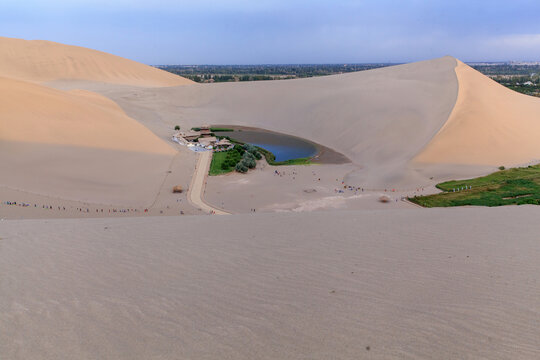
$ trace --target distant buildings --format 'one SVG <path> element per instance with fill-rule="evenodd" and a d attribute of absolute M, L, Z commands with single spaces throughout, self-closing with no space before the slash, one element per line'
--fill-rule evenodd
<path fill-rule="evenodd" d="M 216 144 L 218 141 L 219 140 L 215 137 L 211 136 L 209 137 L 200 137 L 198 140 L 199 144 L 203 146 L 204 147 L 212 146 Z"/>
<path fill-rule="evenodd" d="M 185 132 L 179 132 L 173 136 L 173 140 L 184 145 L 193 146 L 197 146 L 202 147 L 208 149 L 214 149 L 220 151 L 227 150 L 233 147 L 233 145 L 229 140 L 224 138 L 220 139 L 216 138 L 211 131 L 211 129 L 208 125 L 204 125 L 199 128 L 194 128 L 199 130 L 197 131 L 192 130 Z"/>
<path fill-rule="evenodd" d="M 212 136 L 212 134 L 210 126 L 206 125 L 202 125 L 204 126 L 201 126 L 199 131 L 200 131 L 201 136 L 204 137 Z"/>
<path fill-rule="evenodd" d="M 197 131 L 189 131 L 185 132 L 180 132 L 178 135 L 183 138 L 187 141 L 189 142 L 193 142 L 197 140 L 200 136 L 201 138 L 201 132 Z"/>
<path fill-rule="evenodd" d="M 221 139 L 213 145 L 216 150 L 226 150 L 230 149 L 233 145 L 228 139 L 222 138 L 224 139 Z"/>

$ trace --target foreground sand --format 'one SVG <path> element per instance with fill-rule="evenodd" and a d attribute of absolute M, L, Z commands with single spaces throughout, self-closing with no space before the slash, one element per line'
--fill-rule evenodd
<path fill-rule="evenodd" d="M 336 212 L 320 213 L 106 219 L 2 221 L 0 228 L 0 323 L 2 327 L 0 346 L 1 359 L 104 359 L 440 359 L 539 359 L 540 244 L 538 240 L 540 208 L 530 207 L 490 209 L 460 209 Z"/>

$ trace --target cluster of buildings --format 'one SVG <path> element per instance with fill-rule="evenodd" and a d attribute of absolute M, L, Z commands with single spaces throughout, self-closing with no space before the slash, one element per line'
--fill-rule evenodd
<path fill-rule="evenodd" d="M 220 139 L 216 138 L 208 125 L 204 125 L 199 128 L 199 131 L 191 130 L 184 132 L 179 132 L 173 135 L 173 141 L 180 143 L 189 147 L 197 147 L 206 149 L 211 150 L 219 151 L 223 151 L 231 149 L 233 145 L 229 140 L 224 138 Z"/>

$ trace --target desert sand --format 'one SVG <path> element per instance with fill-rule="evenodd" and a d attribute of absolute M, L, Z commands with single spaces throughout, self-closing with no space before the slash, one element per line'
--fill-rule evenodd
<path fill-rule="evenodd" d="M 433 186 L 403 189 L 394 189 L 353 187 L 346 184 L 347 175 L 357 170 L 357 166 L 351 163 L 347 164 L 331 164 L 307 166 L 292 166 L 280 167 L 270 166 L 263 160 L 258 163 L 257 168 L 246 175 L 235 173 L 219 176 L 208 176 L 204 199 L 214 206 L 234 213 L 261 212 L 307 212 L 325 210 L 381 209 L 410 208 L 415 206 L 403 200 L 404 197 L 438 192 Z M 391 197 L 391 203 L 380 203 L 379 198 L 384 195 Z"/>
<path fill-rule="evenodd" d="M 539 100 L 510 92 L 451 57 L 362 72 L 309 79 L 244 83 L 196 84 L 160 70 L 101 52 L 49 42 L 0 38 L 0 358 L 5 359 L 235 359 L 478 359 L 536 359 L 540 357 L 540 281 L 539 208 L 530 206 L 499 208 L 419 209 L 401 198 L 434 192 L 436 182 L 488 173 L 500 165 L 528 163 L 540 158 L 538 143 Z M 272 167 L 262 161 L 250 173 L 205 177 L 209 159 L 171 141 L 175 124 L 185 129 L 203 124 L 226 124 L 257 127 L 302 137 L 346 155 L 351 163 Z M 180 216 L 206 214 L 213 209 L 233 216 Z M 176 184 L 190 191 L 173 195 Z M 378 202 L 380 195 L 389 196 L 390 203 Z"/>
<path fill-rule="evenodd" d="M 179 154 L 173 157 L 151 154 L 58 146 L 29 145 L 24 143 L 2 143 L 0 157 L 3 168 L 9 170 L 0 172 L 1 183 L 0 190 L 0 219 L 29 218 L 100 217 L 125 215 L 119 211 L 130 209 L 129 216 L 139 216 L 198 214 L 202 212 L 189 204 L 185 193 L 179 194 L 172 194 L 172 186 L 181 185 L 185 190 L 189 187 L 197 159 L 194 154 Z M 5 202 L 17 202 L 17 205 L 9 205 Z M 21 168 L 26 169 L 24 173 L 19 172 Z M 45 205 L 52 208 L 44 210 Z"/>
<path fill-rule="evenodd" d="M 81 47 L 67 45 L 49 41 L 35 40 L 31 41 L 19 39 L 0 37 L 0 76 L 35 82 L 44 82 L 56 80 L 82 80 L 115 84 L 126 84 L 140 86 L 175 86 L 191 84 L 191 81 L 176 75 L 130 60 L 99 51 Z"/>
<path fill-rule="evenodd" d="M 540 100 L 514 93 L 500 86 L 452 57 L 355 73 L 316 78 L 283 81 L 207 84 L 154 88 L 90 81 L 80 78 L 51 80 L 43 84 L 75 99 L 105 103 L 93 93 L 99 93 L 117 103 L 127 115 L 123 119 L 135 120 L 161 138 L 163 145 L 170 142 L 173 126 L 180 125 L 184 129 L 206 123 L 252 126 L 299 136 L 340 152 L 352 160 L 350 166 L 339 167 L 320 165 L 316 169 L 321 176 L 341 184 L 370 190 L 361 196 L 345 201 L 325 191 L 305 194 L 306 186 L 297 182 L 277 185 L 270 169 L 265 174 L 231 175 L 209 179 L 205 194 L 210 205 L 236 213 L 253 209 L 293 210 L 300 208 L 377 208 L 373 201 L 384 190 L 395 189 L 396 198 L 424 193 L 438 182 L 487 174 L 501 165 L 529 164 L 540 158 L 535 137 L 538 127 L 536 119 Z M 173 145 L 179 153 L 177 157 L 178 167 L 193 168 L 196 160 L 186 148 Z M 115 197 L 115 202 L 143 206 L 151 200 L 151 194 L 139 199 L 127 199 L 131 190 Z M 253 195 L 260 188 L 270 189 L 256 195 L 257 200 L 241 197 L 240 183 Z M 77 196 L 77 191 L 72 191 L 69 199 L 88 201 L 93 195 Z M 115 124 L 118 136 L 128 134 L 128 139 L 139 139 Z M 122 181 L 116 176 L 112 182 L 108 177 L 104 182 L 118 184 Z M 25 189 L 43 194 L 43 189 L 35 187 Z M 154 184 L 145 187 L 155 189 L 159 179 L 154 176 Z M 72 129 L 85 129 L 81 124 L 74 123 Z M 92 174 L 106 174 L 101 168 Z M 519 151 L 511 151 L 519 143 Z M 332 192 L 332 183 L 325 189 Z M 117 109 L 112 102 L 107 107 Z M 498 151 L 488 151 L 493 145 Z M 302 170 L 309 175 L 313 170 Z M 132 146 L 139 148 L 138 140 Z M 112 143 L 121 144 L 115 139 Z"/>
<path fill-rule="evenodd" d="M 113 358 L 118 359 L 362 359 L 536 359 L 540 357 L 539 312 L 540 280 L 538 207 L 524 207 L 489 209 L 432 209 L 274 214 L 106 219 L 3 221 L 0 226 L 0 322 L 1 326 L 0 351 L 3 359 L 58 359 L 67 356 L 79 359 Z"/>

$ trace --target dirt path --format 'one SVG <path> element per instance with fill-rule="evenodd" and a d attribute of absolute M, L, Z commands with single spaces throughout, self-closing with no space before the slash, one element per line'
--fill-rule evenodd
<path fill-rule="evenodd" d="M 209 205 L 203 199 L 207 176 L 212 156 L 212 151 L 206 151 L 199 154 L 199 157 L 188 193 L 188 199 L 191 204 L 209 213 L 212 212 L 218 215 L 228 215 L 229 213 Z"/>

